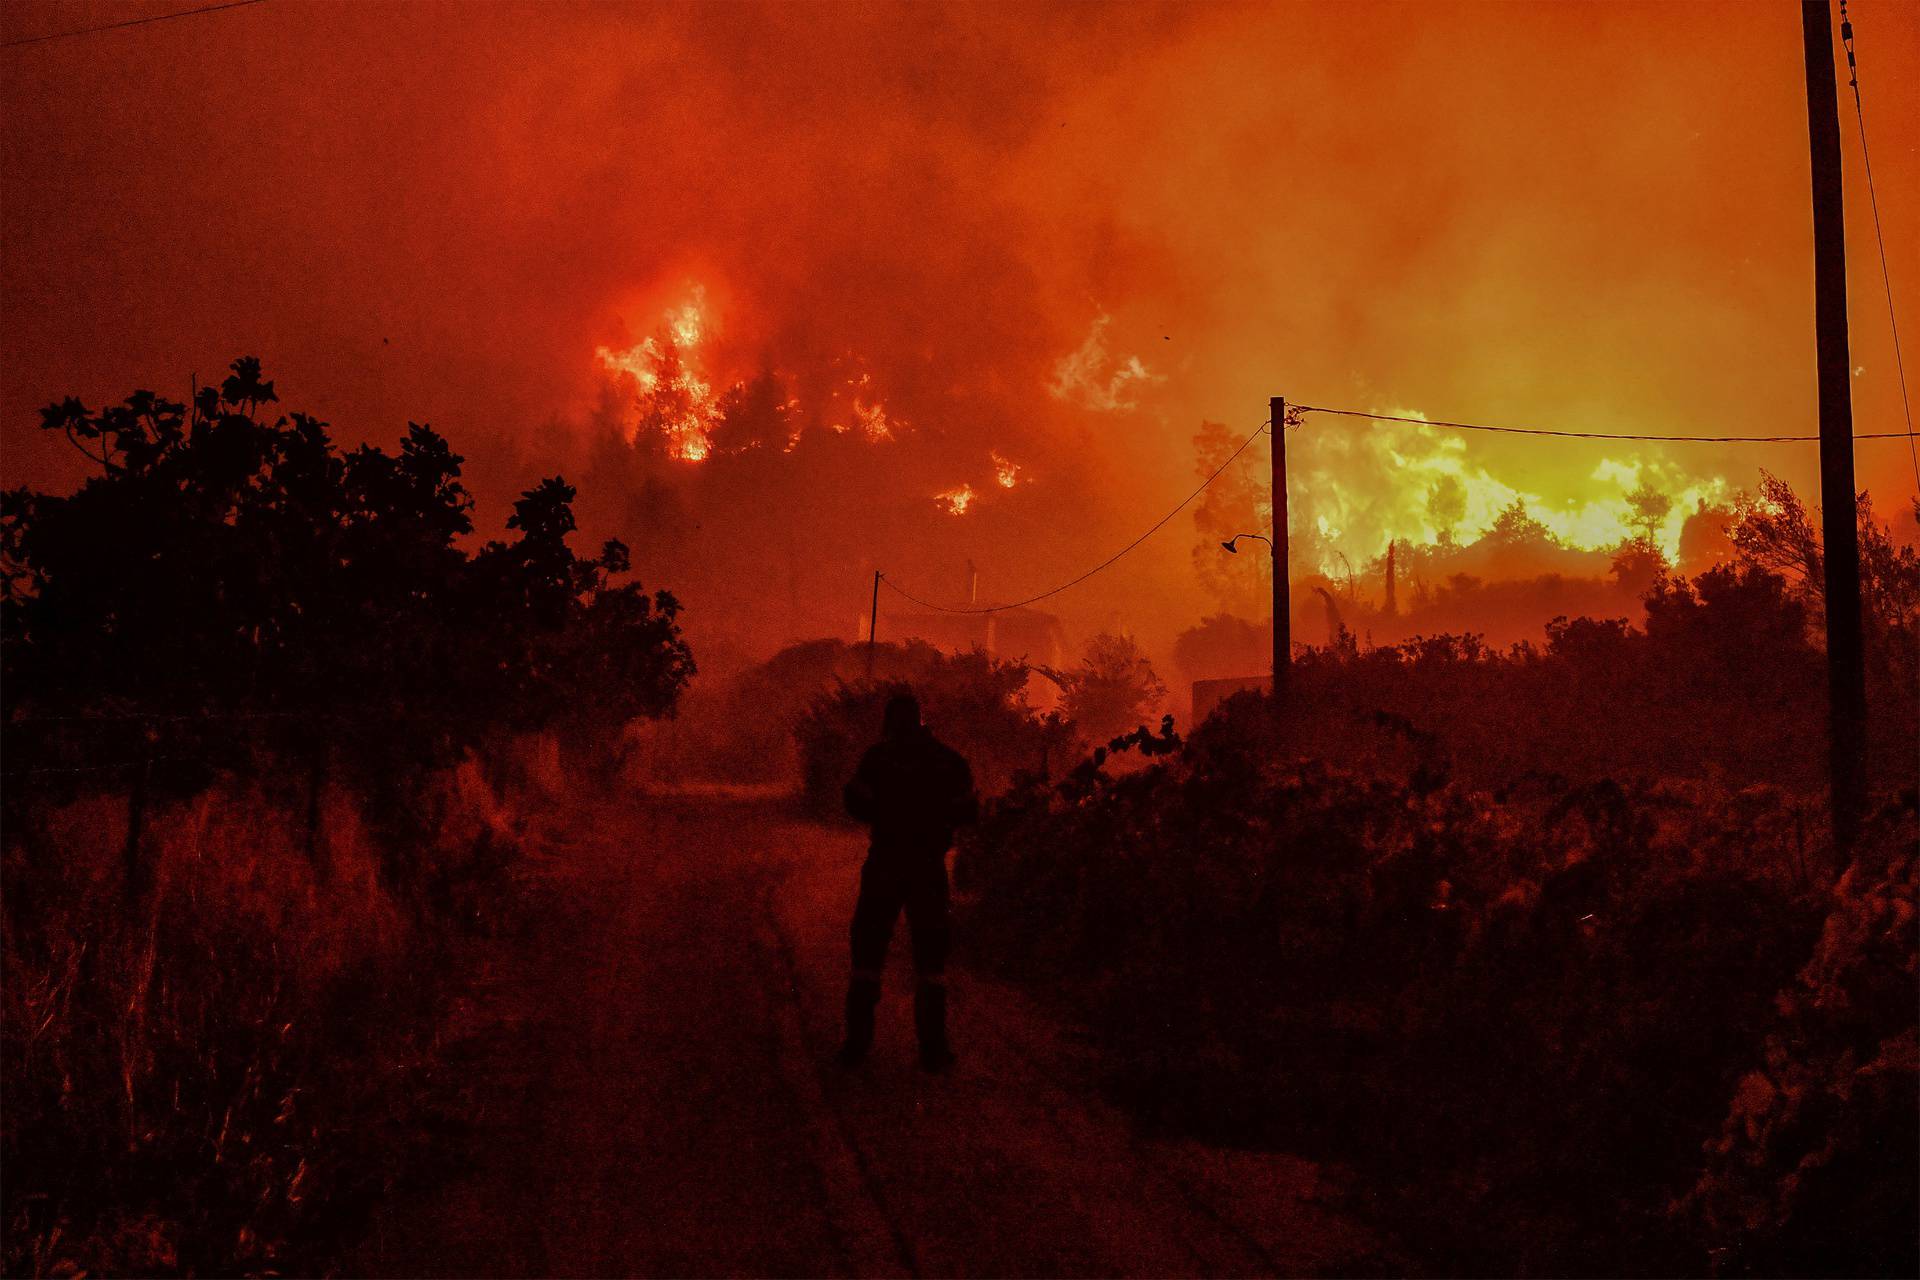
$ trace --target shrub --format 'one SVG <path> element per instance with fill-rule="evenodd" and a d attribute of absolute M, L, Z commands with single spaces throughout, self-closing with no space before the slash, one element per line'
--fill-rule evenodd
<path fill-rule="evenodd" d="M 794 728 L 800 756 L 802 801 L 810 812 L 822 817 L 841 817 L 841 790 L 853 774 L 862 753 L 878 738 L 885 701 L 898 692 L 911 692 L 919 699 L 924 720 L 934 733 L 969 760 L 977 788 L 986 796 L 1005 790 L 1023 773 L 1043 774 L 1064 764 L 1072 742 L 1070 727 L 1058 715 L 1039 715 L 1023 695 L 1030 669 L 1022 662 L 997 660 L 980 651 L 950 656 L 922 646 L 914 648 L 910 670 L 837 687 L 815 699 Z"/>
<path fill-rule="evenodd" d="M 1143 723 L 1165 699 L 1166 689 L 1133 639 L 1128 636 L 1101 633 L 1089 641 L 1082 661 L 1062 675 L 1063 713 L 1085 739 L 1098 743 Z"/>
<path fill-rule="evenodd" d="M 1920 1274 L 1920 1240 L 1914 1229 L 1915 1197 L 1920 1179 L 1920 1045 L 1916 1045 L 1915 998 L 1920 975 L 1916 931 L 1916 860 L 1912 824 L 1881 821 L 1832 892 L 1831 909 L 1813 955 L 1796 981 L 1783 992 L 1759 1061 L 1738 1083 L 1721 1132 L 1709 1145 L 1706 1169 L 1680 1209 L 1710 1244 L 1717 1270 L 1723 1274 L 1900 1275 Z"/>
<path fill-rule="evenodd" d="M 648 731 L 654 773 L 735 782 L 791 782 L 801 774 L 797 730 L 814 702 L 844 685 L 870 679 L 907 680 L 937 664 L 939 652 L 919 640 L 869 646 L 824 638 L 790 644 L 763 662 L 744 668 L 716 686 L 710 679 L 693 688 L 671 723 Z"/>
<path fill-rule="evenodd" d="M 1443 742 L 1389 716 L 1376 728 L 1406 743 L 1401 768 L 1342 769 L 1288 755 L 1265 699 L 1242 694 L 1197 730 L 1177 756 L 1123 776 L 1085 769 L 1050 787 L 1031 781 L 993 804 L 960 849 L 955 878 L 976 895 L 969 932 L 983 957 L 1014 975 L 1073 995 L 1091 1019 L 1115 1088 L 1154 1123 L 1218 1140 L 1302 1148 L 1365 1167 L 1390 1198 L 1397 1224 L 1466 1270 L 1597 1270 L 1705 1265 L 1665 1209 L 1693 1185 L 1727 1102 L 1773 1019 L 1772 997 L 1797 971 L 1821 929 L 1825 857 L 1803 805 L 1776 789 L 1673 783 L 1570 782 L 1536 775 L 1493 792 L 1450 779 Z M 1911 980 L 1876 962 L 1875 973 L 1908 996 L 1885 1035 L 1914 1026 Z M 1912 841 L 1910 808 L 1891 834 Z"/>

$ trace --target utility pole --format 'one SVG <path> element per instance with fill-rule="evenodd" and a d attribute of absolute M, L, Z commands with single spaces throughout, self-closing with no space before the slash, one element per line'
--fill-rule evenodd
<path fill-rule="evenodd" d="M 1274 706 L 1277 712 L 1284 710 L 1291 644 L 1290 633 L 1288 562 L 1288 499 L 1284 432 L 1286 407 L 1284 397 L 1272 397 L 1270 401 L 1271 500 L 1273 523 L 1269 543 L 1272 560 L 1272 674 Z"/>
<path fill-rule="evenodd" d="M 1865 700 L 1860 570 L 1854 476 L 1840 134 L 1829 0 L 1803 0 L 1802 15 L 1810 145 L 1815 281 L 1815 312 L 1827 655 L 1830 702 L 1829 747 L 1832 823 L 1836 848 L 1845 855 L 1852 847 L 1865 811 Z"/>
<path fill-rule="evenodd" d="M 877 568 L 873 574 L 872 595 L 869 618 L 869 632 L 866 659 L 866 678 L 872 680 L 874 670 L 875 642 L 877 623 L 877 604 L 881 573 Z"/>

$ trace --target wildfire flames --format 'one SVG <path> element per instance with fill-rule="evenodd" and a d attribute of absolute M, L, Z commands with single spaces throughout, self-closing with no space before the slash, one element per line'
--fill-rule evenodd
<path fill-rule="evenodd" d="M 635 414 L 626 426 L 629 444 L 646 432 L 656 433 L 670 457 L 700 463 L 713 453 L 715 433 L 725 418 L 728 397 L 745 391 L 745 379 L 728 382 L 720 389 L 709 372 L 706 345 L 716 328 L 703 286 L 694 285 L 686 303 L 666 310 L 655 334 L 621 350 L 601 345 L 594 356 L 603 369 L 635 393 Z M 873 376 L 865 371 L 846 379 L 828 395 L 831 402 L 822 425 L 838 434 L 857 432 L 872 444 L 890 441 L 909 425 L 892 415 L 872 390 Z M 801 400 L 796 397 L 783 400 L 779 411 L 796 424 L 803 420 Z M 800 430 L 797 426 L 785 443 L 789 451 L 799 442 Z"/>
<path fill-rule="evenodd" d="M 703 286 L 694 284 L 685 301 L 664 311 L 653 334 L 627 347 L 598 346 L 593 354 L 601 370 L 633 395 L 633 413 L 623 426 L 629 445 L 650 436 L 674 459 L 691 463 L 706 461 L 714 452 L 716 435 L 726 419 L 730 400 L 746 394 L 746 380 L 723 381 L 710 372 L 709 344 L 718 327 Z M 814 422 L 837 435 L 856 435 L 874 446 L 895 442 L 912 426 L 889 409 L 875 389 L 875 379 L 857 356 L 846 359 L 858 372 L 850 375 L 834 374 L 835 382 Z M 799 444 L 808 419 L 800 397 L 790 395 L 779 403 L 779 412 L 792 425 L 784 444 L 788 453 Z M 969 482 L 933 494 L 933 500 L 951 515 L 965 514 L 979 495 Z M 1010 490 L 1021 482 L 1022 465 L 995 449 L 988 453 L 995 484 Z"/>
<path fill-rule="evenodd" d="M 1020 465 L 1004 457 L 997 450 L 990 453 L 995 472 L 996 481 L 1003 488 L 1011 489 L 1019 483 Z"/>
<path fill-rule="evenodd" d="M 637 390 L 640 412 L 631 425 L 629 441 L 649 423 L 661 433 L 670 456 L 695 463 L 711 453 L 712 433 L 720 417 L 721 401 L 698 364 L 700 346 L 709 331 L 704 288 L 696 285 L 688 302 L 667 312 L 659 333 L 618 352 L 602 345 L 595 356 L 609 372 L 631 379 Z"/>
<path fill-rule="evenodd" d="M 1649 541 L 1671 560 L 1678 560 L 1684 524 L 1700 509 L 1727 502 L 1732 489 L 1722 477 L 1691 475 L 1674 462 L 1642 453 L 1600 459 L 1591 469 L 1528 468 L 1529 482 L 1505 480 L 1472 456 L 1464 439 L 1437 428 L 1409 426 L 1387 430 L 1348 430 L 1309 419 L 1310 426 L 1289 440 L 1296 495 L 1294 527 L 1298 534 L 1303 520 L 1330 556 L 1371 557 L 1382 553 L 1390 541 L 1417 545 L 1470 544 L 1484 537 L 1515 505 L 1566 547 L 1598 552 L 1635 538 Z M 1557 494 L 1538 477 L 1563 475 Z M 1396 416 L 1425 417 L 1419 412 L 1395 407 Z"/>
<path fill-rule="evenodd" d="M 1732 489 L 1723 478 L 1691 475 L 1669 460 L 1645 454 L 1602 457 L 1594 467 L 1568 473 L 1557 494 L 1536 477 L 1552 472 L 1528 467 L 1528 483 L 1502 478 L 1457 435 L 1426 426 L 1349 430 L 1314 422 L 1291 439 L 1296 554 L 1305 553 L 1330 573 L 1338 562 L 1377 557 L 1389 544 L 1470 546 L 1496 528 L 1504 513 L 1519 510 L 1568 548 L 1599 551 L 1641 538 L 1677 561 L 1685 522 L 1697 511 L 1726 501 Z M 632 393 L 634 413 L 625 425 L 629 442 L 651 435 L 673 459 L 696 464 L 711 457 L 730 399 L 744 392 L 746 381 L 718 378 L 711 370 L 711 344 L 718 328 L 705 287 L 695 283 L 682 301 L 663 310 L 652 334 L 629 346 L 596 348 L 598 366 Z M 1109 345 L 1110 315 L 1097 315 L 1080 347 L 1055 362 L 1047 392 L 1088 412 L 1122 415 L 1139 407 L 1132 397 L 1162 381 L 1138 356 L 1116 354 Z M 912 426 L 888 409 L 863 361 L 850 355 L 832 375 L 824 404 L 810 420 L 799 397 L 784 394 L 777 409 L 791 425 L 784 448 L 796 447 L 808 423 L 879 446 L 899 440 Z M 936 491 L 931 498 L 945 513 L 960 517 L 974 510 L 982 492 L 970 480 Z M 1013 490 L 1024 482 L 1024 466 L 995 448 L 988 452 L 988 489 Z M 1271 509 L 1257 489 L 1251 496 L 1259 519 L 1270 524 Z M 1425 418 L 1419 411 L 1394 407 L 1396 416 Z"/>
<path fill-rule="evenodd" d="M 1164 376 L 1150 369 L 1137 354 L 1118 358 L 1110 353 L 1107 337 L 1114 317 L 1104 312 L 1097 316 L 1081 346 L 1056 362 L 1049 390 L 1054 397 L 1098 412 L 1116 412 L 1137 408 L 1136 392 L 1165 381 Z"/>

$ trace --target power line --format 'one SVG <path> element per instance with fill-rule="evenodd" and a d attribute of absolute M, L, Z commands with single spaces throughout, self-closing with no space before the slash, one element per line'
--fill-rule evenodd
<path fill-rule="evenodd" d="M 1189 505 L 1231 466 L 1254 440 L 1267 431 L 1270 424 L 1264 423 L 1241 443 L 1227 459 L 1181 502 L 1128 544 L 1102 562 L 1074 578 L 1051 589 L 1012 603 L 988 606 L 959 607 L 936 604 L 909 593 L 881 574 L 879 579 L 897 594 L 922 607 L 945 613 L 960 614 L 986 614 L 1024 607 L 1066 591 L 1106 569 L 1139 546 Z"/>
<path fill-rule="evenodd" d="M 11 48 L 120 29 L 191 16 L 264 3 L 266 0 L 226 0 L 228 2 L 208 5 L 188 10 L 132 19 L 91 27 L 11 40 L 0 44 L 0 48 Z"/>
<path fill-rule="evenodd" d="M 1856 114 L 1865 175 L 1867 180 L 1887 304 L 1898 378 L 1907 430 L 1906 435 L 1916 483 L 1916 492 L 1920 494 L 1920 449 L 1916 449 L 1893 296 L 1875 185 L 1873 178 L 1853 41 L 1852 25 L 1847 15 L 1846 2 L 1841 0 L 1842 35 L 1856 107 Z"/>
<path fill-rule="evenodd" d="M 1301 413 L 1319 413 L 1417 425 L 1504 434 L 1598 440 L 1643 441 L 1647 442 L 1760 443 L 1817 442 L 1818 435 L 1745 436 L 1741 435 L 1716 436 L 1583 432 L 1542 428 L 1499 426 L 1311 406 L 1298 406 Z M 1908 437 L 1906 432 L 1856 433 L 1854 440 L 1900 439 Z"/>

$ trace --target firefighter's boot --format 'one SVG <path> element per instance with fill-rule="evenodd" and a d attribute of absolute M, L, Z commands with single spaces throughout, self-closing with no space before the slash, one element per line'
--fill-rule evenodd
<path fill-rule="evenodd" d="M 840 1064 L 849 1068 L 859 1065 L 866 1057 L 874 1037 L 876 1008 L 880 995 L 880 984 L 877 978 L 857 973 L 850 981 L 846 1001 L 845 1039 L 837 1057 Z"/>
<path fill-rule="evenodd" d="M 922 978 L 916 988 L 914 1013 L 921 1068 L 931 1072 L 945 1072 L 955 1064 L 955 1058 L 948 1040 L 946 1027 L 947 989 L 943 980 Z"/>

